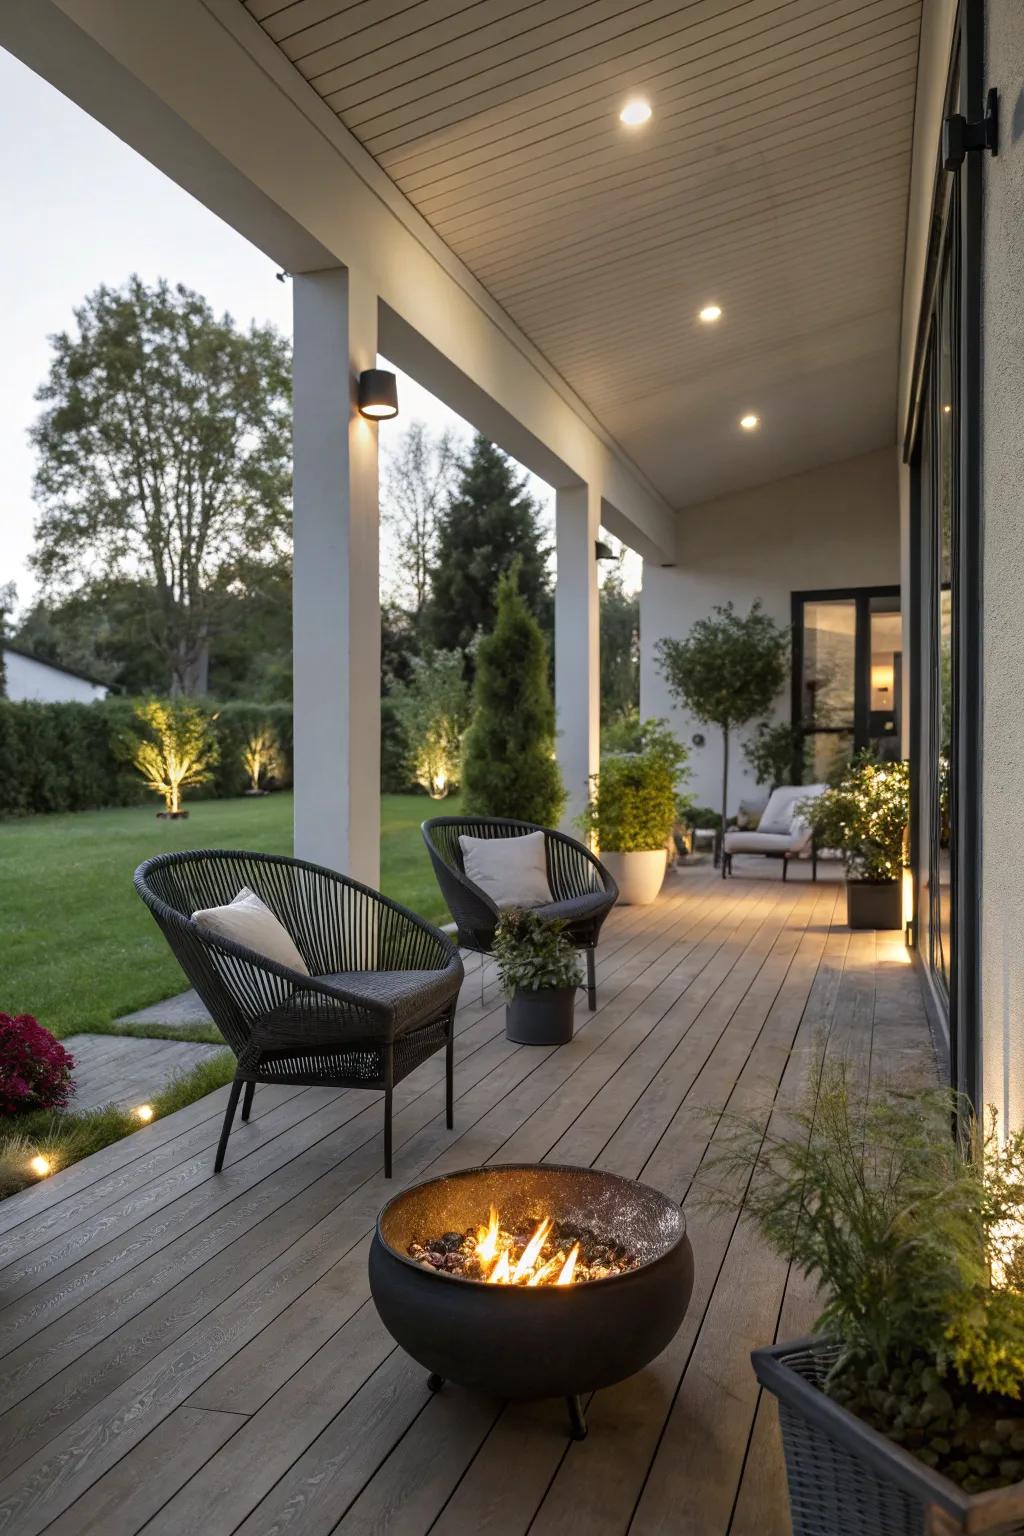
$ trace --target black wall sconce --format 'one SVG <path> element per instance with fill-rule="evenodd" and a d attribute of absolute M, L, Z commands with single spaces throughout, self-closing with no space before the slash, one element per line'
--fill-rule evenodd
<path fill-rule="evenodd" d="M 595 543 L 595 561 L 615 561 L 618 557 L 609 545 L 603 541 L 597 540 Z"/>
<path fill-rule="evenodd" d="M 369 369 L 359 373 L 357 402 L 359 413 L 369 420 L 375 421 L 395 417 L 398 413 L 397 379 L 393 372 L 379 369 Z"/>

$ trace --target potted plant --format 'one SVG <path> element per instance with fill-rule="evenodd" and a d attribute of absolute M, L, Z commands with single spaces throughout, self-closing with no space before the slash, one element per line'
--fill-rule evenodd
<path fill-rule="evenodd" d="M 904 835 L 909 819 L 909 765 L 904 762 L 881 763 L 865 753 L 844 769 L 836 782 L 822 794 L 801 804 L 799 813 L 807 820 L 818 848 L 834 848 L 843 854 L 847 879 L 847 919 L 850 929 L 894 929 L 902 927 L 902 877 Z"/>
<path fill-rule="evenodd" d="M 824 1306 L 813 1337 L 752 1352 L 757 1378 L 780 1402 L 794 1536 L 950 1536 L 956 1532 L 1020 1532 L 1024 1509 L 1024 1131 L 997 1138 L 993 1115 L 983 1136 L 963 1103 L 947 1089 L 869 1091 L 847 1063 L 835 1062 L 813 1073 L 806 1100 L 779 1133 L 763 1114 L 728 1121 L 701 1177 L 698 1200 L 714 1209 L 742 1206 L 772 1248 L 818 1283 Z"/>
<path fill-rule="evenodd" d="M 648 904 L 656 900 L 665 876 L 670 836 L 684 804 L 676 788 L 685 775 L 687 751 L 675 738 L 664 720 L 651 719 L 637 726 L 633 751 L 611 753 L 602 758 L 600 774 L 593 778 L 590 799 L 581 821 L 584 832 L 592 838 L 602 860 L 619 887 L 619 900 L 627 904 Z"/>
<path fill-rule="evenodd" d="M 558 1045 L 571 1040 L 573 1033 L 575 994 L 582 981 L 582 969 L 562 921 L 543 918 L 533 910 L 513 908 L 502 913 L 495 932 L 493 950 L 506 1000 L 506 1036 L 511 1042 L 538 1045 Z"/>
<path fill-rule="evenodd" d="M 720 829 L 727 826 L 730 746 L 733 734 L 757 716 L 769 712 L 787 677 L 792 631 L 774 621 L 756 599 L 746 615 L 738 614 L 731 602 L 714 608 L 710 615 L 697 621 L 684 639 L 662 638 L 655 647 L 659 667 L 673 696 L 697 721 L 719 727 L 722 741 L 722 789 Z"/>

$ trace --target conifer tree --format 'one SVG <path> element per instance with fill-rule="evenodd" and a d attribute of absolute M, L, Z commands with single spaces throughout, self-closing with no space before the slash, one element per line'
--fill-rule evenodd
<path fill-rule="evenodd" d="M 492 631 L 495 621 L 495 601 L 498 578 L 519 561 L 519 589 L 530 613 L 542 620 L 550 609 L 550 579 L 538 519 L 538 507 L 528 493 L 525 480 L 500 450 L 478 434 L 461 464 L 456 488 L 440 517 L 430 579 L 430 596 L 427 608 L 427 628 L 431 643 L 438 649 L 467 651 L 479 634 Z"/>
<path fill-rule="evenodd" d="M 463 792 L 466 809 L 472 814 L 526 820 L 545 826 L 555 826 L 567 799 L 554 753 L 555 711 L 550 688 L 547 643 L 519 588 L 519 567 L 515 566 L 498 581 L 496 600 L 497 616 L 493 631 L 480 641 L 476 654 L 475 715 L 465 741 L 463 765 Z"/>

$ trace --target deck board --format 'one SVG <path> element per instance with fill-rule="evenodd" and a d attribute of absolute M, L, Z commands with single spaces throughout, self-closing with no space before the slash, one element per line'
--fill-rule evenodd
<path fill-rule="evenodd" d="M 574 1042 L 555 1051 L 509 1044 L 492 967 L 469 974 L 457 1018 L 456 1131 L 444 1128 L 441 1060 L 435 1056 L 396 1090 L 396 1183 L 382 1178 L 379 1096 L 326 1090 L 258 1089 L 252 1122 L 234 1134 L 223 1175 L 210 1173 L 223 1096 L 219 1093 L 0 1206 L 0 1524 L 24 1535 L 77 1536 L 100 1528 L 114 1536 L 270 1536 L 270 1532 L 549 1535 L 571 1529 L 607 1536 L 668 1531 L 723 1536 L 787 1536 L 785 1493 L 774 1406 L 759 1395 L 748 1361 L 751 1346 L 806 1330 L 816 1299 L 735 1213 L 714 1216 L 693 1206 L 693 1178 L 730 1109 L 785 1117 L 820 1039 L 885 1075 L 890 1069 L 935 1074 L 918 983 L 897 935 L 849 934 L 838 884 L 744 876 L 726 883 L 696 868 L 671 875 L 655 907 L 613 912 L 599 950 L 599 1010 L 579 1009 Z M 643 1374 L 591 1398 L 589 1440 L 567 1442 L 560 1403 L 508 1404 L 450 1387 L 432 1397 L 420 1369 L 391 1344 L 367 1296 L 366 1255 L 375 1211 L 400 1184 L 493 1158 L 586 1162 L 652 1183 L 685 1204 L 698 1268 L 691 1307 L 676 1340 Z"/>

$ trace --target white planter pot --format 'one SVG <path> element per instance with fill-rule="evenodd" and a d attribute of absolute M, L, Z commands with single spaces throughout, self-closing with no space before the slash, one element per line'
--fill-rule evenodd
<path fill-rule="evenodd" d="M 655 902 L 663 883 L 667 862 L 667 851 L 663 848 L 654 850 L 622 853 L 602 850 L 598 856 L 619 887 L 619 899 L 622 904 L 645 905 Z"/>

